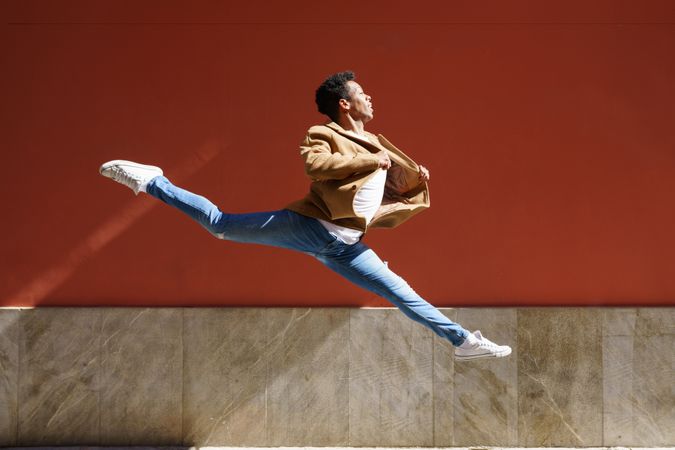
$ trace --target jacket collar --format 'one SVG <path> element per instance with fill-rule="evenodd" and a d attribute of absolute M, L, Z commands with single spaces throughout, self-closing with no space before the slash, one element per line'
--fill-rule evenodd
<path fill-rule="evenodd" d="M 367 141 L 358 138 L 353 134 L 348 132 L 335 122 L 332 122 L 324 125 L 343 136 L 353 141 L 357 141 L 358 144 L 367 148 L 370 147 L 375 151 L 388 151 L 391 158 L 398 164 L 407 167 L 412 170 L 419 171 L 417 164 L 410 158 L 388 141 L 382 134 L 376 135 L 366 132 L 372 139 Z"/>
<path fill-rule="evenodd" d="M 370 144 L 375 147 L 379 150 L 386 150 L 380 143 L 379 137 L 373 134 L 366 131 L 364 132 L 372 139 L 366 141 L 355 136 L 355 134 L 349 132 L 335 122 L 331 122 L 325 125 L 327 127 L 335 131 L 341 135 L 348 138 L 352 140 L 358 139 L 359 144 L 366 143 Z"/>

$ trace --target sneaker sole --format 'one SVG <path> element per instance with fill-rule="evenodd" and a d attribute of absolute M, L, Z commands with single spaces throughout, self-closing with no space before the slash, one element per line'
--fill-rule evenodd
<path fill-rule="evenodd" d="M 130 161 L 124 160 L 113 160 L 105 163 L 101 165 L 99 169 L 99 173 L 104 176 L 104 172 L 114 166 L 118 165 L 122 165 L 139 168 L 150 170 L 157 170 L 160 175 L 164 175 L 162 169 L 156 166 L 148 165 L 141 164 Z"/>
<path fill-rule="evenodd" d="M 455 355 L 455 360 L 465 360 L 463 361 L 485 358 L 500 358 L 508 356 L 513 352 L 510 348 L 509 350 L 504 352 L 495 354 L 493 353 L 480 354 L 480 355 L 461 356 Z"/>

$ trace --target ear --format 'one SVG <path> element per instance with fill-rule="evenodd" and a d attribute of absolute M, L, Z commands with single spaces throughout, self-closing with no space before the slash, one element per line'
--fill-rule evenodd
<path fill-rule="evenodd" d="M 342 99 L 339 100 L 338 105 L 342 108 L 346 110 L 349 110 L 350 108 L 350 104 L 348 100 L 342 98 Z"/>

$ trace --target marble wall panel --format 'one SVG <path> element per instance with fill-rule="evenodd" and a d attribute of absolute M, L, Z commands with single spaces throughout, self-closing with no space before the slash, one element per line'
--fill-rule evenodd
<path fill-rule="evenodd" d="M 603 445 L 631 445 L 634 441 L 633 412 L 634 406 L 633 397 L 633 361 L 634 337 L 637 314 L 635 309 L 614 309 L 604 311 L 603 318 Z"/>
<path fill-rule="evenodd" d="M 100 309 L 52 308 L 21 311 L 19 346 L 20 366 L 18 401 L 18 444 L 23 445 L 66 445 L 71 444 L 86 445 L 99 443 L 99 392 L 100 383 L 98 379 L 101 313 Z"/>
<path fill-rule="evenodd" d="M 662 336 L 675 334 L 675 306 L 668 308 L 642 308 L 636 309 L 636 313 L 635 336 Z"/>
<path fill-rule="evenodd" d="M 515 309 L 462 308 L 458 312 L 457 319 L 462 326 L 471 331 L 479 329 L 484 336 L 496 343 L 511 346 L 514 352 L 507 357 L 498 359 L 487 359 L 456 362 L 454 382 L 454 426 L 456 430 L 453 445 L 458 446 L 516 446 L 518 437 L 518 414 L 517 391 L 518 370 L 517 333 L 517 315 Z"/>
<path fill-rule="evenodd" d="M 183 310 L 176 308 L 108 308 L 99 310 L 102 316 L 101 334 L 101 440 L 108 445 L 177 445 L 181 443 L 182 391 L 182 339 L 183 331 L 182 322 Z"/>
<path fill-rule="evenodd" d="M 635 406 L 633 410 L 634 424 L 634 445 L 647 446 L 671 446 L 675 444 L 675 372 L 673 366 L 673 354 L 675 347 L 675 336 L 671 334 L 660 336 L 643 336 L 635 335 L 633 359 L 633 389 Z"/>
<path fill-rule="evenodd" d="M 673 367 L 673 349 L 675 345 L 675 308 L 645 308 L 635 309 L 607 310 L 604 315 L 603 351 L 604 369 L 603 381 L 604 397 L 604 445 L 645 446 L 667 446 L 675 442 L 675 397 L 673 390 L 675 375 Z"/>
<path fill-rule="evenodd" d="M 348 414 L 349 388 L 348 378 L 349 356 L 349 308 L 326 308 L 314 309 L 278 308 L 268 310 L 266 325 L 267 337 L 267 406 L 266 411 L 267 435 L 267 446 L 345 446 L 348 442 L 349 418 Z"/>
<path fill-rule="evenodd" d="M 20 310 L 0 309 L 0 446 L 15 445 L 17 436 L 18 394 L 19 345 L 19 328 Z"/>
<path fill-rule="evenodd" d="M 212 446 L 222 445 L 235 446 L 266 446 L 267 413 L 266 408 L 267 370 L 272 351 L 278 348 L 274 345 L 268 346 L 267 310 L 263 308 L 192 308 L 185 310 L 185 326 L 184 345 L 185 351 L 183 408 L 184 416 L 183 429 L 185 445 Z"/>
<path fill-rule="evenodd" d="M 559 446 L 581 447 L 602 445 L 602 325 L 602 310 L 578 308 L 518 309 L 518 445 L 532 447 Z"/>
<path fill-rule="evenodd" d="M 33 310 L 0 310 L 0 445 L 52 445 L 339 446 L 671 446 L 675 440 L 674 354 L 675 308 L 591 308 L 446 309 L 442 312 L 471 330 L 480 328 L 489 339 L 513 345 L 514 353 L 506 359 L 454 362 L 454 347 L 394 309 L 172 308 L 44 308 Z"/>
<path fill-rule="evenodd" d="M 609 309 L 603 310 L 603 326 L 602 330 L 603 337 L 608 336 L 632 336 L 635 334 L 637 315 L 637 310 L 634 308 L 613 308 Z"/>
<path fill-rule="evenodd" d="M 448 340 L 433 334 L 433 383 L 432 387 L 433 397 L 433 447 L 449 447 L 453 445 L 454 429 L 454 347 Z M 452 321 L 456 321 L 457 310 L 450 308 L 440 308 L 441 312 Z"/>
<path fill-rule="evenodd" d="M 631 445 L 635 443 L 633 421 L 633 347 L 634 341 L 632 336 L 613 336 L 604 338 L 603 347 L 603 445 Z"/>
<path fill-rule="evenodd" d="M 432 362 L 433 354 L 433 332 L 411 320 L 395 309 L 351 309 L 350 338 L 349 410 L 350 414 L 349 446 L 432 446 L 434 431 Z"/>

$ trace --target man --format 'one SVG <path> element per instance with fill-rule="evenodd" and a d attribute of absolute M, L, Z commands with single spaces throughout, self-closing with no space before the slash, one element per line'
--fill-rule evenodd
<path fill-rule="evenodd" d="M 310 128 L 300 148 L 307 175 L 312 179 L 309 195 L 279 211 L 242 214 L 225 214 L 208 200 L 171 184 L 160 168 L 121 160 L 104 163 L 99 170 L 102 175 L 127 186 L 136 193 L 145 192 L 187 214 L 218 238 L 239 242 L 255 243 L 286 248 L 310 254 L 334 271 L 356 284 L 387 299 L 413 320 L 423 324 L 455 346 L 455 358 L 465 360 L 487 357 L 504 357 L 511 353 L 511 347 L 498 345 L 481 336 L 479 331 L 471 333 L 451 321 L 418 295 L 405 281 L 390 270 L 373 251 L 362 242 L 363 234 L 371 228 L 396 226 L 429 206 L 428 186 L 429 172 L 396 148 L 383 137 L 366 132 L 364 127 L 373 117 L 372 98 L 365 93 L 352 72 L 342 72 L 329 76 L 316 91 L 316 101 L 319 111 L 332 119 L 331 123 Z"/>

